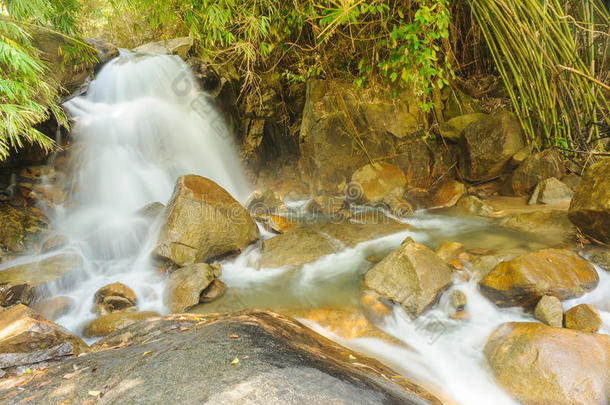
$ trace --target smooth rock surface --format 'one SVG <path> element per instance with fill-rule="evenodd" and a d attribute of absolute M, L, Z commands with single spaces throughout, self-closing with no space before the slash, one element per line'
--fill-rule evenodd
<path fill-rule="evenodd" d="M 557 297 L 545 295 L 537 302 L 534 313 L 535 318 L 549 326 L 561 328 L 563 324 L 563 310 L 561 302 Z"/>
<path fill-rule="evenodd" d="M 492 334 L 485 345 L 484 353 L 498 382 L 517 400 L 526 405 L 544 404 L 553 405 L 575 405 L 606 404 L 610 402 L 610 336 L 590 334 L 572 330 L 555 328 L 537 323 L 512 322 L 500 325 Z"/>
<path fill-rule="evenodd" d="M 393 194 L 397 196 L 402 196 L 406 183 L 406 178 L 402 170 L 397 167 L 390 164 L 381 162 L 366 165 L 357 170 L 352 176 L 350 187 L 357 188 L 360 195 L 356 196 L 349 193 L 346 195 L 353 201 L 363 203 L 374 203 L 382 201 L 388 194 Z"/>
<path fill-rule="evenodd" d="M 481 291 L 497 305 L 502 307 L 513 306 L 520 306 L 529 307 L 534 306 L 543 295 L 551 295 L 563 300 L 579 297 L 597 287 L 599 280 L 598 275 L 593 265 L 572 251 L 561 249 L 544 249 L 536 252 L 528 253 L 511 260 L 500 263 L 480 282 Z"/>
<path fill-rule="evenodd" d="M 100 391 L 103 395 L 100 401 L 108 403 L 160 403 L 205 404 L 242 403 L 275 405 L 297 403 L 338 404 L 370 403 L 381 404 L 442 404 L 432 394 L 374 360 L 333 343 L 294 320 L 271 312 L 251 311 L 232 315 L 197 315 L 183 314 L 144 321 L 130 326 L 98 342 L 90 354 L 50 368 L 32 380 L 27 380 L 30 376 L 16 378 L 0 386 L 0 395 L 7 404 L 17 404 L 27 399 L 36 404 L 79 403 L 95 400 L 88 391 Z M 23 390 L 14 388 L 17 383 L 26 383 Z M 70 379 L 62 378 L 69 373 Z"/>
<path fill-rule="evenodd" d="M 174 313 L 183 312 L 200 302 L 200 295 L 210 284 L 214 279 L 214 270 L 209 264 L 201 263 L 197 263 L 178 269 L 170 274 L 164 298 L 165 305 Z"/>

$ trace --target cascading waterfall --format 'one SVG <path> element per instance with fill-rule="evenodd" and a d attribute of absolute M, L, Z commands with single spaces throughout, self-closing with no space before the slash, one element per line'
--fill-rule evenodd
<path fill-rule="evenodd" d="M 251 191 L 232 143 L 232 138 L 215 106 L 200 89 L 187 65 L 178 56 L 162 55 L 144 55 L 123 51 L 120 56 L 106 65 L 90 85 L 86 94 L 66 102 L 65 106 L 75 122 L 72 132 L 73 143 L 69 152 L 69 185 L 71 189 L 69 203 L 52 213 L 59 232 L 69 237 L 71 243 L 67 250 L 75 250 L 83 256 L 85 268 L 74 288 L 53 290 L 54 295 L 65 295 L 74 299 L 78 306 L 57 321 L 72 330 L 79 331 L 83 323 L 95 317 L 90 311 L 93 295 L 101 286 L 118 281 L 130 286 L 138 297 L 138 309 L 164 312 L 162 301 L 162 279 L 156 276 L 149 256 L 157 231 L 151 219 L 136 212 L 146 205 L 155 202 L 167 202 L 179 175 L 194 173 L 210 178 L 225 188 L 238 200 L 243 200 Z"/>
<path fill-rule="evenodd" d="M 131 287 L 138 297 L 138 309 L 166 312 L 162 302 L 164 280 L 156 274 L 150 255 L 160 223 L 138 212 L 146 204 L 168 201 L 178 175 L 193 173 L 211 178 L 242 202 L 250 190 L 223 120 L 205 94 L 200 91 L 188 67 L 176 56 L 139 55 L 124 51 L 121 56 L 104 67 L 85 95 L 71 100 L 65 104 L 75 122 L 69 154 L 70 192 L 69 202 L 50 213 L 59 232 L 68 236 L 71 242 L 64 250 L 78 252 L 84 259 L 84 268 L 71 288 L 59 286 L 52 294 L 72 297 L 78 306 L 56 321 L 78 333 L 84 323 L 94 318 L 91 308 L 95 291 L 108 283 L 119 281 Z M 400 346 L 375 338 L 342 339 L 306 320 L 311 327 L 351 348 L 380 359 L 399 372 L 445 397 L 462 404 L 510 404 L 514 403 L 495 383 L 481 353 L 485 340 L 496 326 L 507 321 L 533 321 L 532 316 L 519 309 L 499 309 L 481 295 L 475 278 L 468 281 L 455 280 L 451 290 L 444 293 L 437 307 L 412 322 L 399 307 L 376 326 L 406 345 Z M 239 256 L 222 262 L 223 280 L 248 306 L 271 307 L 313 307 L 358 302 L 359 278 L 372 265 L 365 259 L 370 253 L 395 249 L 407 235 L 434 248 L 442 240 L 459 240 L 467 247 L 538 249 L 548 245 L 491 226 L 483 220 L 465 219 L 419 212 L 407 220 L 414 228 L 325 256 L 296 270 L 288 268 L 257 269 L 254 265 L 261 249 L 253 245 Z M 604 323 L 599 333 L 610 333 L 610 310 L 607 299 L 610 289 L 610 276 L 599 270 L 601 283 L 597 289 L 581 298 L 563 303 L 565 309 L 582 302 L 594 303 L 600 310 Z M 467 320 L 450 319 L 449 294 L 459 288 L 467 297 Z M 293 203 L 289 208 L 299 211 L 304 203 Z"/>

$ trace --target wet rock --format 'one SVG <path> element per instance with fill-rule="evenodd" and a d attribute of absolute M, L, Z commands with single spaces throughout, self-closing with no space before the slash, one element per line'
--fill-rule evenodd
<path fill-rule="evenodd" d="M 366 165 L 357 170 L 352 176 L 350 185 L 347 187 L 355 189 L 346 191 L 346 195 L 351 201 L 363 203 L 374 203 L 382 201 L 388 194 L 393 194 L 401 197 L 405 190 L 406 178 L 403 172 L 397 167 L 390 164 L 381 162 Z"/>
<path fill-rule="evenodd" d="M 179 55 L 182 59 L 186 59 L 186 57 L 193 45 L 193 38 L 189 37 L 182 37 L 180 38 L 176 38 L 154 42 L 151 42 L 134 48 L 133 51 L 137 53 L 161 54 Z"/>
<path fill-rule="evenodd" d="M 474 182 L 488 180 L 503 174 L 506 170 L 512 156 L 526 145 L 519 121 L 512 113 L 501 110 L 497 110 L 488 116 L 472 123 L 465 128 L 460 139 L 459 167 L 462 174 L 466 180 Z"/>
<path fill-rule="evenodd" d="M 40 211 L 36 209 L 24 207 L 14 207 L 8 204 L 0 203 L 0 256 L 7 256 L 22 255 L 33 251 L 36 247 L 48 234 L 49 219 Z"/>
<path fill-rule="evenodd" d="M 396 166 L 402 170 L 406 178 L 406 189 L 417 188 L 428 188 L 434 179 L 432 179 L 432 167 L 434 160 L 429 145 L 419 136 L 414 139 L 403 140 L 396 145 Z"/>
<path fill-rule="evenodd" d="M 441 124 L 439 129 L 440 135 L 444 138 L 454 142 L 458 142 L 463 131 L 467 126 L 474 122 L 487 116 L 483 113 L 469 113 L 471 114 L 460 115 L 450 119 Z"/>
<path fill-rule="evenodd" d="M 466 305 L 467 303 L 467 297 L 462 291 L 458 290 L 454 290 L 451 294 L 450 299 L 450 304 L 454 309 L 458 311 L 462 311 Z"/>
<path fill-rule="evenodd" d="M 535 318 L 548 325 L 554 327 L 561 328 L 563 324 L 563 310 L 561 302 L 557 297 L 545 295 L 537 302 L 534 313 Z"/>
<path fill-rule="evenodd" d="M 142 312 L 116 312 L 102 316 L 86 324 L 83 329 L 83 334 L 86 338 L 101 337 L 106 336 L 112 333 L 120 330 L 130 325 L 145 319 L 152 318 L 160 316 L 157 312 L 144 311 Z"/>
<path fill-rule="evenodd" d="M 576 192 L 580 186 L 580 185 L 582 181 L 582 177 L 576 174 L 572 173 L 571 173 L 561 178 L 561 181 L 565 184 L 574 192 Z"/>
<path fill-rule="evenodd" d="M 604 158 L 589 167 L 584 176 L 581 185 L 574 195 L 568 213 L 570 220 L 581 229 L 584 233 L 593 238 L 606 244 L 610 244 L 610 158 Z"/>
<path fill-rule="evenodd" d="M 149 219 L 154 219 L 160 215 L 164 211 L 165 205 L 159 202 L 154 202 L 149 204 L 148 204 L 143 207 L 136 212 L 136 214 Z"/>
<path fill-rule="evenodd" d="M 111 60 L 119 56 L 119 49 L 113 44 L 103 38 L 97 37 L 99 38 L 93 38 L 87 39 L 87 43 L 88 43 L 96 49 L 97 55 L 98 63 L 95 68 L 96 71 L 100 71 L 101 67 Z"/>
<path fill-rule="evenodd" d="M 92 399 L 87 390 L 107 387 L 101 400 L 110 403 L 179 403 L 189 404 L 218 403 L 265 403 L 269 404 L 300 403 L 341 404 L 365 403 L 428 404 L 441 405 L 441 401 L 422 388 L 377 361 L 343 347 L 317 334 L 293 319 L 275 313 L 260 311 L 251 311 L 237 314 L 207 317 L 199 315 L 182 315 L 148 320 L 132 325 L 98 342 L 90 354 L 50 368 L 23 391 L 18 390 L 12 395 L 4 396 L 14 388 L 0 388 L 0 397 L 5 397 L 7 405 L 21 403 L 27 398 L 33 403 L 43 404 L 60 402 L 83 403 Z M 26 380 L 26 376 L 15 381 L 11 386 Z M 62 377 L 67 374 L 71 375 L 69 382 Z M 231 364 L 237 355 L 239 363 Z"/>
<path fill-rule="evenodd" d="M 518 401 L 525 404 L 554 404 L 558 405 L 587 404 L 605 404 L 610 402 L 610 337 L 603 335 L 594 335 L 567 329 L 559 329 L 536 323 L 511 322 L 500 325 L 489 338 L 484 349 L 484 353 L 497 381 Z"/>
<path fill-rule="evenodd" d="M 432 209 L 437 208 L 447 208 L 452 207 L 457 204 L 458 200 L 467 192 L 466 188 L 464 184 L 455 180 L 447 180 L 434 187 L 429 194 L 428 208 Z"/>
<path fill-rule="evenodd" d="M 589 247 L 586 251 L 589 260 L 602 268 L 607 271 L 610 271 L 610 249 L 598 247 Z"/>
<path fill-rule="evenodd" d="M 340 198 L 331 196 L 319 196 L 312 199 L 305 205 L 304 210 L 309 213 L 324 215 L 330 217 L 335 217 L 340 215 L 341 211 L 346 209 L 348 205 L 346 201 Z"/>
<path fill-rule="evenodd" d="M 258 268 L 275 268 L 285 266 L 292 266 L 297 267 L 314 261 L 325 255 L 341 251 L 348 247 L 353 247 L 359 243 L 407 230 L 409 225 L 397 222 L 383 221 L 379 223 L 351 223 L 347 222 L 333 223 L 321 223 L 310 226 L 291 229 L 280 235 L 262 241 L 261 255 L 257 264 Z"/>
<path fill-rule="evenodd" d="M 261 223 L 266 230 L 273 233 L 279 234 L 283 233 L 300 225 L 300 222 L 291 219 L 284 216 L 271 214 L 260 214 L 255 217 L 257 221 Z"/>
<path fill-rule="evenodd" d="M 400 246 L 387 256 L 364 275 L 363 284 L 364 289 L 373 290 L 381 296 L 400 304 L 405 311 L 413 320 L 435 304 L 443 291 L 448 288 L 451 283 L 452 271 L 435 253 L 423 245 L 414 242 L 408 237 Z"/>
<path fill-rule="evenodd" d="M 48 320 L 24 305 L 16 305 L 0 313 L 0 370 L 18 366 L 33 365 L 37 363 L 61 360 L 87 351 L 88 347 L 82 340 L 62 327 Z"/>
<path fill-rule="evenodd" d="M 249 214 L 228 192 L 209 179 L 194 175 L 187 175 L 179 178 L 170 201 L 165 210 L 165 221 L 160 233 L 155 253 L 162 258 L 169 260 L 179 266 L 183 266 L 197 262 L 204 262 L 216 257 L 239 251 L 258 239 L 259 235 L 258 227 Z"/>
<path fill-rule="evenodd" d="M 52 180 L 56 177 L 56 173 L 53 166 L 47 165 L 34 165 L 25 167 L 19 170 L 19 178 L 29 180 L 33 182 L 41 182 L 45 179 Z"/>
<path fill-rule="evenodd" d="M 249 212 L 256 216 L 262 214 L 277 213 L 285 210 L 286 208 L 279 194 L 268 188 L 262 188 L 251 193 L 245 205 Z"/>
<path fill-rule="evenodd" d="M 471 215 L 484 216 L 489 216 L 494 210 L 492 206 L 487 203 L 476 196 L 470 195 L 462 198 L 457 202 L 456 207 L 457 212 L 463 213 Z"/>
<path fill-rule="evenodd" d="M 227 289 L 227 287 L 220 279 L 215 279 L 201 292 L 199 302 L 201 303 L 205 303 L 213 301 L 223 296 Z"/>
<path fill-rule="evenodd" d="M 538 204 L 552 204 L 570 200 L 573 196 L 573 191 L 566 185 L 558 179 L 551 177 L 539 183 L 534 190 L 528 202 L 529 205 Z"/>
<path fill-rule="evenodd" d="M 63 296 L 60 296 L 52 298 L 45 299 L 36 302 L 30 305 L 31 308 L 46 318 L 52 320 L 54 320 L 66 314 L 73 308 L 75 303 L 73 299 L 69 297 Z"/>
<path fill-rule="evenodd" d="M 457 258 L 461 253 L 465 252 L 465 248 L 461 243 L 457 242 L 444 241 L 436 248 L 435 252 L 446 264 L 453 260 Z"/>
<path fill-rule="evenodd" d="M 78 270 L 82 268 L 82 259 L 79 255 L 73 254 L 59 254 L 36 262 L 15 266 L 0 271 L 0 306 L 8 306 L 18 303 L 29 304 L 35 297 L 43 297 L 48 293 L 50 286 L 70 282 L 70 273 Z"/>
<path fill-rule="evenodd" d="M 99 288 L 94 295 L 94 305 L 93 312 L 101 315 L 105 315 L 111 313 L 123 311 L 128 308 L 135 307 L 137 303 L 137 298 L 132 289 L 121 283 L 117 282 Z"/>
<path fill-rule="evenodd" d="M 391 214 L 399 218 L 405 218 L 413 214 L 414 210 L 410 203 L 402 197 L 391 194 L 387 194 L 383 199 L 381 203 L 388 209 Z"/>
<path fill-rule="evenodd" d="M 544 249 L 536 252 L 525 254 L 514 259 L 500 263 L 479 283 L 484 294 L 498 306 L 534 306 L 543 295 L 552 295 L 562 300 L 579 297 L 596 287 L 599 280 L 595 268 L 587 261 L 572 251 L 561 249 Z"/>
<path fill-rule="evenodd" d="M 210 265 L 203 263 L 197 263 L 178 269 L 170 274 L 169 279 L 164 299 L 165 304 L 172 312 L 177 313 L 183 312 L 193 306 L 198 304 L 203 291 L 207 288 L 214 279 L 214 270 Z"/>
<path fill-rule="evenodd" d="M 586 304 L 580 304 L 569 309 L 565 314 L 565 324 L 566 328 L 578 330 L 585 332 L 594 333 L 598 331 L 602 324 L 602 320 L 599 313 L 592 305 Z"/>
<path fill-rule="evenodd" d="M 60 249 L 66 246 L 70 242 L 67 236 L 60 234 L 54 234 L 47 238 L 44 242 L 41 247 L 40 252 L 43 254 L 52 251 Z"/>
<path fill-rule="evenodd" d="M 515 170 L 508 179 L 504 189 L 508 195 L 512 195 L 519 196 L 529 194 L 532 189 L 541 182 L 549 178 L 553 178 L 560 179 L 565 176 L 565 166 L 559 152 L 554 149 L 547 149 L 547 150 L 529 155 Z"/>

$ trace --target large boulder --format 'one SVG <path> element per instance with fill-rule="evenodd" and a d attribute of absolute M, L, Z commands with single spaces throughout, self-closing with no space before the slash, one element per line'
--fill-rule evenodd
<path fill-rule="evenodd" d="M 381 202 L 387 195 L 392 194 L 401 197 L 405 190 L 406 178 L 403 172 L 397 167 L 390 164 L 381 162 L 377 163 L 368 164 L 355 171 L 351 178 L 350 188 L 357 188 L 357 190 L 349 189 L 345 196 L 354 202 L 368 203 L 374 203 Z"/>
<path fill-rule="evenodd" d="M 543 295 L 551 295 L 563 300 L 582 296 L 586 292 L 590 291 L 596 287 L 599 281 L 598 275 L 593 265 L 572 251 L 561 249 L 544 249 L 536 252 L 528 253 L 511 260 L 501 262 L 486 276 L 480 282 L 481 291 L 498 306 L 518 306 L 533 307 Z"/>
<path fill-rule="evenodd" d="M 585 333 L 572 330 L 555 328 L 537 323 L 513 322 L 500 325 L 489 338 L 483 350 L 497 380 L 519 403 L 536 405 L 543 404 L 563 405 L 586 404 L 610 404 L 610 337 L 606 335 Z"/>
<path fill-rule="evenodd" d="M 125 285 L 119 282 L 115 282 L 102 287 L 95 292 L 94 297 L 94 305 L 93 312 L 104 315 L 129 309 L 135 309 L 137 298 L 132 289 Z"/>
<path fill-rule="evenodd" d="M 180 267 L 197 262 L 202 262 L 231 253 L 239 251 L 258 239 L 259 235 L 258 227 L 245 208 L 238 203 L 229 193 L 214 182 L 206 178 L 194 175 L 186 175 L 179 178 L 170 201 L 164 212 L 165 218 L 155 250 L 156 254 Z"/>
<path fill-rule="evenodd" d="M 82 259 L 80 255 L 74 254 L 59 254 L 36 262 L 14 266 L 0 271 L 0 306 L 7 306 L 19 303 L 28 304 L 35 298 L 43 297 L 48 294 L 52 286 L 57 286 L 70 282 L 70 273 L 77 271 L 82 268 Z"/>
<path fill-rule="evenodd" d="M 423 123 L 421 112 L 415 97 L 405 95 L 405 102 L 395 103 L 383 97 L 377 97 L 368 91 L 357 90 L 352 83 L 335 80 L 326 80 L 310 79 L 307 83 L 306 97 L 299 135 L 299 166 L 303 179 L 310 182 L 312 194 L 322 190 L 336 192 L 336 185 L 349 181 L 353 171 L 371 162 L 366 154 L 373 158 L 393 156 L 397 154 L 396 145 L 398 140 L 407 140 Z"/>
<path fill-rule="evenodd" d="M 0 396 L 7 405 L 29 401 L 36 404 L 84 403 L 102 396 L 101 401 L 111 403 L 171 403 L 194 404 L 255 403 L 275 404 L 294 403 L 342 404 L 365 403 L 388 403 L 422 405 L 443 403 L 429 392 L 373 359 L 345 348 L 319 335 L 295 320 L 275 313 L 260 310 L 234 314 L 197 315 L 183 314 L 148 320 L 132 325 L 98 342 L 89 354 L 47 369 L 33 379 L 29 376 L 21 376 L 0 387 Z"/>
<path fill-rule="evenodd" d="M 576 192 L 571 202 L 568 215 L 571 221 L 581 229 L 586 234 L 603 243 L 610 244 L 610 158 L 604 158 L 590 167 L 586 172 L 580 186 Z"/>
<path fill-rule="evenodd" d="M 262 244 L 261 253 L 258 263 L 258 268 L 275 268 L 283 266 L 290 266 L 297 267 L 314 261 L 325 255 L 336 253 L 348 247 L 353 247 L 357 244 L 409 229 L 409 225 L 399 222 L 389 221 L 381 224 L 343 222 L 339 223 L 322 223 L 309 226 L 290 229 L 283 234 L 264 240 Z"/>
<path fill-rule="evenodd" d="M 16 255 L 23 255 L 35 249 L 49 233 L 48 229 L 49 221 L 47 217 L 41 212 L 35 209 L 31 208 L 14 207 L 5 203 L 0 203 L 0 263 L 4 256 L 7 260 Z"/>
<path fill-rule="evenodd" d="M 441 124 L 439 128 L 440 135 L 444 138 L 454 142 L 458 142 L 464 129 L 469 125 L 474 122 L 479 120 L 485 118 L 486 114 L 482 113 L 474 112 L 476 113 L 471 113 L 454 117 Z"/>
<path fill-rule="evenodd" d="M 203 291 L 211 284 L 214 279 L 214 268 L 208 264 L 202 263 L 197 263 L 178 269 L 170 274 L 164 298 L 165 304 L 172 312 L 177 313 L 183 312 L 192 307 L 200 303 L 200 297 Z"/>
<path fill-rule="evenodd" d="M 459 143 L 460 153 L 458 157 L 461 174 L 466 180 L 475 182 L 487 180 L 497 177 L 505 172 L 512 156 L 525 146 L 525 140 L 521 126 L 517 118 L 512 113 L 502 110 L 497 110 L 491 114 L 473 122 L 464 129 Z"/>
<path fill-rule="evenodd" d="M 26 306 L 19 304 L 0 312 L 0 370 L 13 367 L 33 365 L 37 363 L 54 361 L 64 359 L 71 356 L 76 356 L 88 350 L 88 346 L 79 338 L 60 326 L 50 321 Z"/>
<path fill-rule="evenodd" d="M 553 177 L 559 179 L 565 176 L 566 172 L 564 163 L 559 152 L 554 149 L 548 149 L 544 151 L 530 155 L 519 165 L 507 180 L 504 191 L 508 194 L 519 196 L 528 194 L 537 184 L 546 179 Z"/>
<path fill-rule="evenodd" d="M 442 292 L 450 286 L 452 278 L 452 270 L 443 260 L 432 251 L 423 245 L 416 243 L 408 237 L 402 244 L 366 273 L 363 279 L 363 288 L 374 291 L 383 297 L 400 304 L 409 316 L 414 319 L 423 313 L 436 303 Z"/>
<path fill-rule="evenodd" d="M 528 202 L 529 205 L 540 204 L 553 204 L 570 201 L 574 193 L 566 184 L 556 178 L 552 177 L 540 182 L 535 188 Z"/>

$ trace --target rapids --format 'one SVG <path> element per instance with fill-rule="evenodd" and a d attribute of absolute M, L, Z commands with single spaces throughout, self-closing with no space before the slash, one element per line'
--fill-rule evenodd
<path fill-rule="evenodd" d="M 164 283 L 149 258 L 160 224 L 138 213 L 139 209 L 152 202 L 168 202 L 177 176 L 192 173 L 212 178 L 242 203 L 251 190 L 220 114 L 205 94 L 200 91 L 188 67 L 176 56 L 141 55 L 123 51 L 121 55 L 103 68 L 84 95 L 72 99 L 64 105 L 74 120 L 69 165 L 72 178 L 68 179 L 71 191 L 69 201 L 48 214 L 57 225 L 57 231 L 69 237 L 70 243 L 63 251 L 78 252 L 84 258 L 84 270 L 70 286 L 58 285 L 50 294 L 69 296 L 80 305 L 56 321 L 78 334 L 83 325 L 95 317 L 90 311 L 95 291 L 108 283 L 119 281 L 131 287 L 139 298 L 138 309 L 168 313 L 162 302 Z M 444 293 L 439 306 L 412 322 L 399 307 L 375 325 L 407 346 L 400 346 L 375 338 L 342 339 L 311 321 L 303 321 L 321 333 L 349 347 L 381 360 L 397 371 L 444 397 L 461 404 L 509 404 L 514 403 L 494 382 L 482 353 L 485 340 L 497 325 L 509 321 L 533 321 L 533 317 L 519 309 L 499 309 L 479 293 L 476 278 L 466 281 L 456 280 L 450 290 Z M 370 254 L 392 250 L 407 236 L 434 249 L 443 240 L 458 240 L 468 248 L 521 248 L 532 250 L 550 246 L 550 242 L 501 229 L 482 219 L 462 218 L 426 212 L 418 212 L 407 220 L 413 229 L 367 242 L 321 258 L 298 269 L 256 269 L 253 265 L 261 251 L 255 244 L 237 257 L 222 262 L 222 280 L 229 286 L 228 299 L 208 308 L 227 311 L 257 306 L 271 309 L 358 305 L 360 277 L 373 265 L 365 259 Z M 563 303 L 565 309 L 582 302 L 594 303 L 601 312 L 604 322 L 600 333 L 610 333 L 610 275 L 599 268 L 600 286 L 584 297 Z M 450 319 L 449 294 L 457 288 L 467 295 L 468 320 Z M 302 215 L 303 201 L 287 204 L 295 215 Z M 272 236 L 261 229 L 264 238 Z"/>

